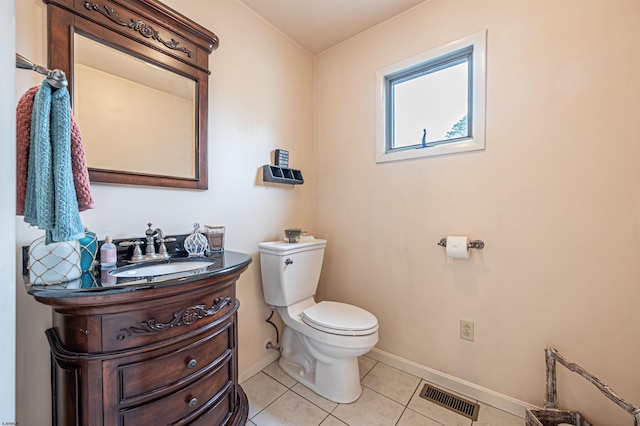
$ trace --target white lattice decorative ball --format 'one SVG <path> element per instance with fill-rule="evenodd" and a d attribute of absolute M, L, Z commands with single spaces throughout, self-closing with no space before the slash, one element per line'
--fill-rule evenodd
<path fill-rule="evenodd" d="M 208 248 L 208 243 L 207 239 L 204 235 L 199 232 L 199 224 L 195 222 L 194 227 L 194 232 L 185 238 L 184 247 L 190 257 L 202 257 L 205 253 Z"/>

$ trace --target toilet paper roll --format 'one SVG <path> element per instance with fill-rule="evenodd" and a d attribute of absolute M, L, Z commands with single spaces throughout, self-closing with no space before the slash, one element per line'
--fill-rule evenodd
<path fill-rule="evenodd" d="M 447 239 L 446 252 L 447 250 L 447 256 L 454 258 L 467 259 L 469 258 L 468 240 L 468 236 L 448 236 Z"/>

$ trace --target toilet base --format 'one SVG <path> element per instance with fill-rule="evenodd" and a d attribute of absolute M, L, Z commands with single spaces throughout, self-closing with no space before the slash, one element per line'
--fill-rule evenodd
<path fill-rule="evenodd" d="M 338 403 L 349 403 L 358 399 L 362 392 L 360 381 L 357 355 L 364 354 L 367 350 L 351 350 L 344 348 L 336 348 L 313 341 L 306 336 L 300 334 L 285 325 L 283 336 L 283 350 L 279 362 L 280 367 L 291 377 L 325 398 Z M 338 358 L 327 355 L 333 350 L 340 350 L 344 358 Z"/>
<path fill-rule="evenodd" d="M 316 367 L 315 371 L 307 372 L 299 365 L 286 360 L 284 357 L 280 357 L 279 364 L 282 370 L 295 380 L 304 385 L 319 395 L 329 400 L 339 403 L 350 403 L 358 399 L 363 391 L 360 383 L 358 363 L 357 358 L 336 360 L 336 364 L 330 365 L 316 361 Z"/>

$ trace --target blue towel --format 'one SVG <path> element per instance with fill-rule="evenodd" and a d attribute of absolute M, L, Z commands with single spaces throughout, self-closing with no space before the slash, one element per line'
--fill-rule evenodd
<path fill-rule="evenodd" d="M 71 130 L 69 93 L 66 88 L 53 89 L 45 79 L 35 95 L 32 116 L 31 139 L 28 166 L 27 185 L 24 221 L 46 231 L 45 243 L 77 240 L 85 236 L 79 213 L 73 178 L 71 162 Z"/>

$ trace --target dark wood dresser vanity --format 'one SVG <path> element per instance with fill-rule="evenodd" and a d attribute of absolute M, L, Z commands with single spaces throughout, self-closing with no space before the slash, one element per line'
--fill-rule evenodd
<path fill-rule="evenodd" d="M 245 425 L 248 412 L 247 399 L 237 382 L 237 318 L 236 281 L 252 260 L 242 253 L 223 252 L 206 271 L 167 278 L 122 279 L 105 285 L 88 278 L 56 286 L 28 286 L 28 293 L 53 309 L 53 327 L 46 332 L 52 355 L 53 424 L 61 426 L 164 425 Z M 208 186 L 207 148 L 209 56 L 220 42 L 215 34 L 157 0 L 42 0 L 47 6 L 48 66 L 66 72 L 75 117 L 80 125 L 91 181 L 124 184 L 206 190 Z M 162 164 L 160 170 L 147 167 Z M 117 150 L 115 142 L 124 144 Z"/>
<path fill-rule="evenodd" d="M 52 359 L 53 424 L 61 426 L 80 425 L 88 426 L 137 425 L 245 425 L 248 413 L 247 398 L 238 383 L 238 366 L 236 281 L 252 260 L 248 255 L 227 251 L 212 257 L 214 264 L 198 274 L 181 273 L 182 277 L 160 280 L 153 279 L 121 280 L 108 286 L 95 283 L 88 286 L 82 280 L 57 286 L 26 286 L 37 301 L 53 307 L 53 327 L 46 331 Z"/>

